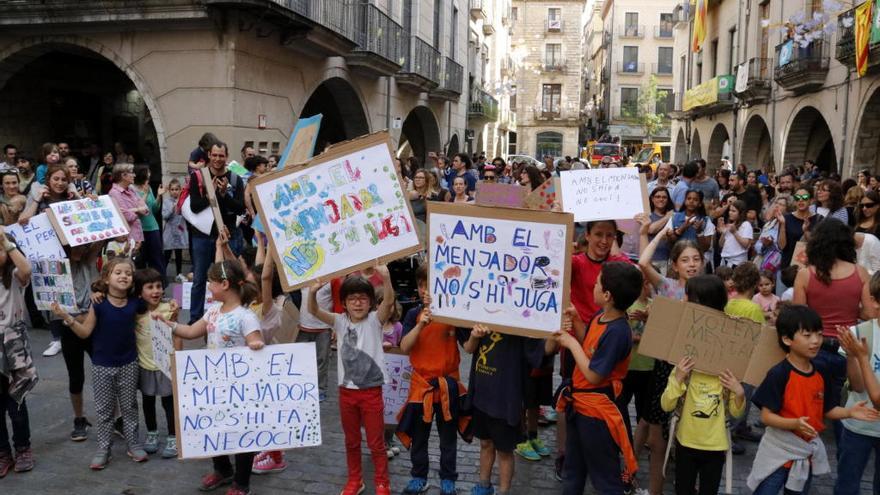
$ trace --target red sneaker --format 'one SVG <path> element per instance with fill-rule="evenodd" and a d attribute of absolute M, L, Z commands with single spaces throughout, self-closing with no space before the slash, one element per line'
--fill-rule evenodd
<path fill-rule="evenodd" d="M 10 451 L 4 451 L 0 453 L 0 478 L 5 477 L 13 466 L 14 462 L 12 455 Z M 5 418 L 2 419 L 5 421 Z"/>
<path fill-rule="evenodd" d="M 377 484 L 375 488 L 375 491 L 376 495 L 391 495 L 390 488 L 388 485 L 384 484 Z"/>
<path fill-rule="evenodd" d="M 365 485 L 363 480 L 349 480 L 343 489 L 340 493 L 340 495 L 359 495 L 365 491 Z"/>
<path fill-rule="evenodd" d="M 231 483 L 233 479 L 233 475 L 226 476 L 217 472 L 211 472 L 211 473 L 204 475 L 201 480 L 199 490 L 204 491 L 210 491 L 227 484 Z"/>
<path fill-rule="evenodd" d="M 276 456 L 271 452 L 267 452 L 266 455 L 259 460 L 255 459 L 252 466 L 252 473 L 257 475 L 262 474 L 267 474 L 280 472 L 286 469 L 287 465 L 282 456 Z"/>
<path fill-rule="evenodd" d="M 233 484 L 233 485 L 226 493 L 226 495 L 250 495 L 250 491 L 249 488 L 242 488 L 237 485 Z"/>

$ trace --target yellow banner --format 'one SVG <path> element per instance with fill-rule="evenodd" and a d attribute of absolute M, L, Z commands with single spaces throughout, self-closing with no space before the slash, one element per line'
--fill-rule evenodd
<path fill-rule="evenodd" d="M 694 108 L 707 105 L 718 101 L 718 77 L 709 80 L 684 92 L 683 110 L 688 111 Z"/>
<path fill-rule="evenodd" d="M 868 45 L 869 38 L 871 31 L 871 16 L 873 9 L 874 0 L 868 0 L 855 9 L 855 59 L 857 72 L 860 78 L 865 75 L 867 69 L 869 52 Z"/>

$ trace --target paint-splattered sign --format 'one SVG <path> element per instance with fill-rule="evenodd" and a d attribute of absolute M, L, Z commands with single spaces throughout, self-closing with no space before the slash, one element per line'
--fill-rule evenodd
<path fill-rule="evenodd" d="M 406 404 L 408 400 L 412 375 L 412 366 L 408 356 L 404 354 L 398 349 L 386 349 L 385 354 L 385 364 L 389 381 L 383 385 L 384 415 L 384 420 L 385 424 L 397 424 L 397 416 L 399 412 Z"/>
<path fill-rule="evenodd" d="M 272 345 L 256 352 L 244 347 L 207 350 L 179 351 L 174 353 L 174 392 L 179 458 L 197 458 L 236 453 L 287 449 L 320 445 L 322 437 L 315 347 L 314 343 Z"/>
<path fill-rule="evenodd" d="M 270 246 L 278 267 L 283 288 L 288 291 L 304 286 L 311 280 L 339 276 L 355 270 L 395 259 L 419 251 L 421 247 L 409 203 L 402 189 L 393 165 L 388 133 L 377 133 L 334 146 L 301 168 L 289 167 L 254 180 L 256 206 L 269 234 Z"/>
<path fill-rule="evenodd" d="M 528 194 L 524 199 L 525 207 L 533 210 L 552 211 L 553 205 L 557 202 L 559 187 L 559 179 L 555 177 L 546 181 Z"/>
<path fill-rule="evenodd" d="M 563 312 L 569 301 L 570 260 L 573 234 L 572 214 L 442 203 L 428 203 L 428 220 L 429 290 L 432 298 L 431 311 L 436 320 L 467 328 L 475 323 L 482 323 L 496 331 L 542 338 L 561 328 Z"/>
<path fill-rule="evenodd" d="M 80 245 L 118 238 L 129 234 L 128 224 L 122 216 L 116 204 L 108 194 L 93 199 L 87 198 L 53 203 L 49 205 L 50 219 L 55 230 L 62 242 L 72 247 Z"/>

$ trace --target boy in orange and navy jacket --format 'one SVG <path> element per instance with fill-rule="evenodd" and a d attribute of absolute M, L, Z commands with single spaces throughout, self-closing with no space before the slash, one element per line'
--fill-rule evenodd
<path fill-rule="evenodd" d="M 575 324 L 576 333 L 583 336 L 583 342 L 565 331 L 555 333 L 555 342 L 570 351 L 576 365 L 572 378 L 572 385 L 562 392 L 559 403 L 565 407 L 567 422 L 566 454 L 562 474 L 564 495 L 582 495 L 588 475 L 597 492 L 612 495 L 626 493 L 638 467 L 623 419 L 625 412 L 617 404 L 627 372 L 632 346 L 632 334 L 626 318 L 626 310 L 639 296 L 643 282 L 641 272 L 633 265 L 621 262 L 607 262 L 602 265 L 601 273 L 594 288 L 594 299 L 603 309 L 592 319 L 585 334 L 580 321 Z M 624 458 L 624 467 L 621 473 L 620 456 Z M 552 347 L 552 341 L 548 341 L 548 352 Z"/>
<path fill-rule="evenodd" d="M 399 412 L 397 436 L 410 451 L 412 465 L 411 474 L 412 478 L 403 492 L 407 495 L 421 494 L 428 490 L 427 479 L 429 470 L 428 447 L 431 425 L 435 418 L 440 442 L 440 473 L 442 495 L 454 495 L 456 479 L 457 434 L 461 434 L 466 441 L 470 442 L 471 437 L 468 431 L 469 415 L 463 414 L 461 408 L 467 389 L 460 381 L 459 371 L 460 355 L 458 346 L 469 339 L 470 329 L 457 329 L 453 326 L 432 321 L 427 293 L 428 275 L 427 264 L 421 264 L 416 271 L 417 290 L 424 303 L 408 311 L 403 323 L 403 337 L 400 344 L 401 350 L 409 356 L 412 367 L 412 375 L 407 405 Z"/>

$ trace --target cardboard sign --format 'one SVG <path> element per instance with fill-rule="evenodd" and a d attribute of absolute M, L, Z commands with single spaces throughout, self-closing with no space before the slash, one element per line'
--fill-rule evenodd
<path fill-rule="evenodd" d="M 31 262 L 42 259 L 64 259 L 66 255 L 48 216 L 45 212 L 30 218 L 29 222 L 23 226 L 17 223 L 4 227 L 5 232 L 13 237 L 18 247 Z"/>
<path fill-rule="evenodd" d="M 637 168 L 627 167 L 625 168 L 615 168 L 563 171 L 560 175 L 563 211 L 574 213 L 575 221 L 582 222 L 605 220 L 631 219 L 638 213 L 650 214 L 645 176 L 639 173 Z"/>
<path fill-rule="evenodd" d="M 54 203 L 49 205 L 50 220 L 62 243 L 72 247 L 116 238 L 130 234 L 128 224 L 121 214 L 115 202 L 109 195 L 103 195 L 94 200 L 86 198 Z"/>
<path fill-rule="evenodd" d="M 202 174 L 202 180 L 210 208 L 214 218 L 215 223 L 218 229 L 221 229 L 224 224 L 222 216 L 217 199 L 216 192 L 211 174 L 208 167 L 203 167 L 200 171 Z"/>
<path fill-rule="evenodd" d="M 385 349 L 385 365 L 388 372 L 389 382 L 383 385 L 384 413 L 384 423 L 390 425 L 397 424 L 397 416 L 400 410 L 406 405 L 409 394 L 412 371 L 412 366 L 408 356 L 402 353 L 399 348 Z"/>
<path fill-rule="evenodd" d="M 570 263 L 574 222 L 570 214 L 428 202 L 428 241 L 429 290 L 432 298 L 431 309 L 434 319 L 460 327 L 471 327 L 475 323 L 483 323 L 494 331 L 542 338 L 561 328 L 563 312 L 569 302 Z"/>
<path fill-rule="evenodd" d="M 151 332 L 151 343 L 153 356 L 153 360 L 156 364 L 161 372 L 167 376 L 169 380 L 173 379 L 171 362 L 172 356 L 175 350 L 173 345 L 172 328 L 160 320 L 151 318 L 150 322 Z"/>
<path fill-rule="evenodd" d="M 268 232 L 270 250 L 278 268 L 283 290 L 290 291 L 299 288 L 318 278 L 328 279 L 417 252 L 421 249 L 410 205 L 398 180 L 392 160 L 389 135 L 381 132 L 334 146 L 304 167 L 282 169 L 253 180 L 255 204 Z"/>
<path fill-rule="evenodd" d="M 663 297 L 657 297 L 652 302 L 649 315 L 639 347 L 639 354 L 664 360 L 674 364 L 687 354 L 696 360 L 695 369 L 708 374 L 717 375 L 728 369 L 740 380 L 756 386 L 762 382 L 768 370 L 786 356 L 779 346 L 776 332 L 773 328 L 759 324 L 751 320 L 730 317 L 724 313 L 698 304 L 682 302 Z"/>
<path fill-rule="evenodd" d="M 524 201 L 526 208 L 534 210 L 551 211 L 554 203 L 557 201 L 557 192 L 560 190 L 559 185 L 559 179 L 555 177 L 546 181 L 540 186 L 527 194 Z"/>
<path fill-rule="evenodd" d="M 311 159 L 313 155 L 315 146 L 319 132 L 322 118 L 322 114 L 318 114 L 314 116 L 306 118 L 300 118 L 297 122 L 292 132 L 291 137 L 277 167 L 282 169 L 290 165 L 301 164 Z"/>
<path fill-rule="evenodd" d="M 172 284 L 172 293 L 174 298 L 183 310 L 190 310 L 192 305 L 192 300 L 191 295 L 193 283 L 191 282 L 184 282 L 181 284 Z M 205 296 L 205 307 L 214 302 L 212 293 L 209 288 L 209 284 L 206 283 Z"/>
<path fill-rule="evenodd" d="M 525 198 L 529 192 L 527 188 L 516 184 L 505 184 L 481 181 L 476 184 L 475 203 L 481 206 L 496 206 L 517 208 L 521 208 L 525 207 Z"/>
<path fill-rule="evenodd" d="M 321 429 L 315 343 L 270 345 L 257 352 L 245 347 L 205 350 L 179 351 L 174 353 L 174 390 L 179 458 L 200 458 L 237 453 L 287 449 L 321 445 Z"/>
<path fill-rule="evenodd" d="M 807 268 L 809 265 L 809 263 L 806 252 L 807 242 L 801 240 L 796 243 L 795 248 L 792 255 L 791 264 L 797 265 L 801 268 Z"/>
<path fill-rule="evenodd" d="M 32 260 L 32 269 L 31 282 L 36 309 L 50 311 L 52 302 L 57 302 L 62 309 L 69 313 L 78 313 L 76 299 L 69 260 L 65 259 L 58 260 Z"/>

